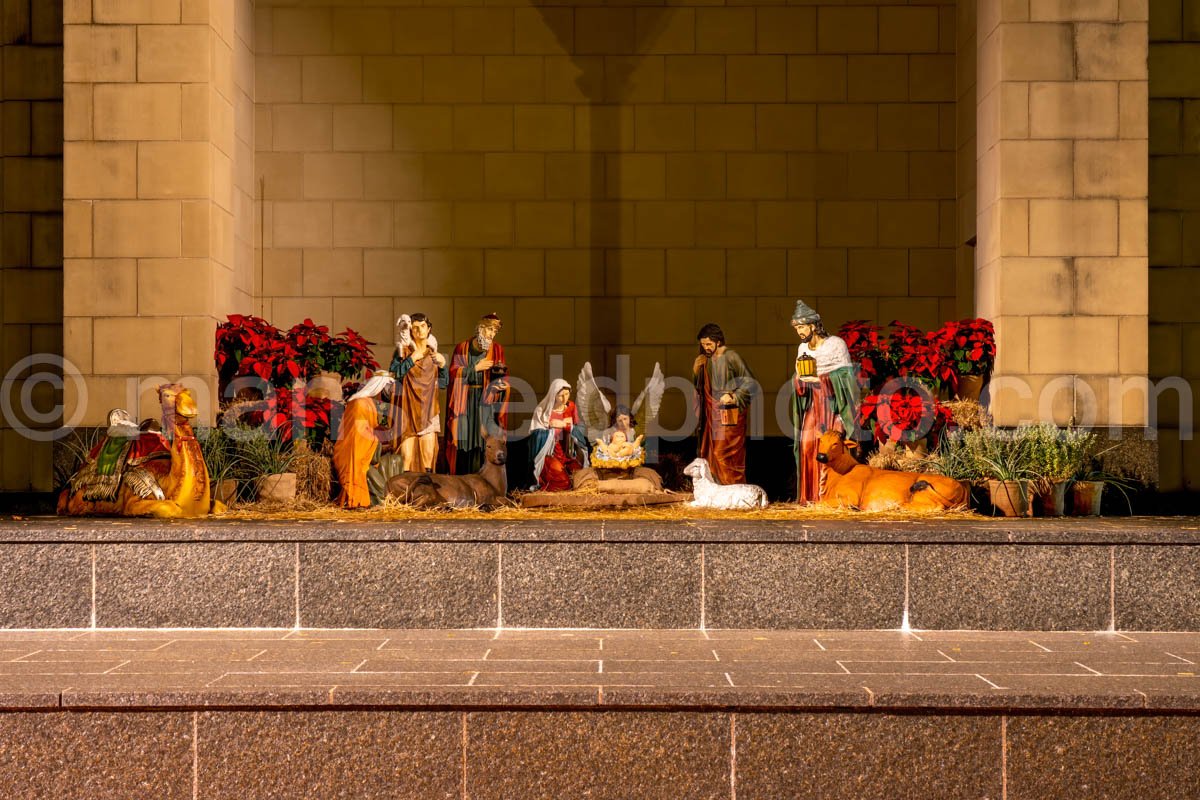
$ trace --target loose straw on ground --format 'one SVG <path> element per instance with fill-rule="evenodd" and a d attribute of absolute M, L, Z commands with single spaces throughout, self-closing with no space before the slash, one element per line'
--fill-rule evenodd
<path fill-rule="evenodd" d="M 605 519 L 678 521 L 721 520 L 760 520 L 775 521 L 824 519 L 894 521 L 926 519 L 957 519 L 988 520 L 968 509 L 941 511 L 894 510 L 871 512 L 781 503 L 762 509 L 735 511 L 695 508 L 682 504 L 612 509 L 572 509 L 503 507 L 489 512 L 478 508 L 419 510 L 400 504 L 390 498 L 380 506 L 352 511 L 330 505 L 299 501 L 288 505 L 259 503 L 235 506 L 222 519 L 254 521 L 265 520 L 318 520 L 351 522 L 501 520 L 600 520 Z"/>

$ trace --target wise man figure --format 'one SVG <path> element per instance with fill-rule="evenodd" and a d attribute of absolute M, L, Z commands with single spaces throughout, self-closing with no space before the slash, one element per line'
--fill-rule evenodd
<path fill-rule="evenodd" d="M 792 412 L 797 481 L 797 501 L 802 504 L 814 503 L 820 499 L 824 486 L 825 468 L 816 459 L 820 435 L 831 429 L 840 430 L 848 437 L 854 437 L 859 403 L 859 394 L 854 368 L 846 343 L 839 337 L 827 333 L 817 312 L 802 300 L 797 302 L 790 322 L 800 340 L 793 383 L 794 389 Z"/>
<path fill-rule="evenodd" d="M 401 396 L 400 421 L 400 448 L 404 472 L 432 472 L 436 462 L 437 438 L 441 430 L 439 391 L 448 385 L 448 372 L 446 359 L 430 344 L 431 322 L 424 313 L 411 314 L 410 333 L 412 343 L 406 343 L 394 354 L 389 370 L 398 384 L 397 394 Z"/>
<path fill-rule="evenodd" d="M 341 489 L 337 503 L 344 508 L 363 508 L 379 504 L 386 494 L 386 486 L 378 460 L 379 442 L 377 431 L 381 417 L 379 406 L 395 388 L 394 378 L 389 374 L 380 374 L 370 378 L 363 387 L 347 401 L 339 427 L 338 438 L 334 445 L 332 459 Z"/>
<path fill-rule="evenodd" d="M 492 313 L 480 318 L 474 337 L 457 345 L 450 360 L 447 410 L 446 461 L 449 474 L 460 475 L 478 472 L 484 466 L 487 431 L 507 431 L 507 407 L 509 388 L 506 378 L 507 372 L 503 348 L 496 339 L 503 325 L 497 314 Z"/>
<path fill-rule="evenodd" d="M 698 422 L 699 457 L 707 460 L 716 481 L 723 485 L 745 483 L 747 421 L 751 402 L 757 389 L 757 382 L 740 356 L 726 345 L 725 335 L 719 325 L 709 322 L 701 328 L 697 336 L 700 352 L 693 363 L 693 379 L 695 387 L 695 410 Z"/>

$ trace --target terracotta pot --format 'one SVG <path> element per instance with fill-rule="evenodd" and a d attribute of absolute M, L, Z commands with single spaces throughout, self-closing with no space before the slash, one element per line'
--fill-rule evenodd
<path fill-rule="evenodd" d="M 1070 493 L 1071 499 L 1071 512 L 1073 516 L 1099 516 L 1101 512 L 1101 502 L 1104 485 L 1103 481 L 1077 481 L 1071 485 Z"/>
<path fill-rule="evenodd" d="M 226 505 L 230 505 L 236 499 L 238 484 L 237 479 L 227 479 L 217 482 L 214 486 L 214 498 Z"/>
<path fill-rule="evenodd" d="M 1068 481 L 1054 482 L 1049 490 L 1038 493 L 1035 499 L 1035 508 L 1038 516 L 1053 517 L 1061 517 L 1065 515 L 1066 493 L 1068 486 Z"/>
<path fill-rule="evenodd" d="M 293 502 L 296 496 L 297 480 L 297 473 L 283 473 L 264 476 L 259 485 L 258 497 L 259 501 L 276 502 Z"/>
<path fill-rule="evenodd" d="M 326 397 L 333 401 L 339 402 L 343 400 L 342 379 L 338 373 L 332 372 L 320 372 L 308 382 L 306 389 L 307 396 L 317 398 Z"/>
<path fill-rule="evenodd" d="M 1028 481 L 1009 481 L 989 480 L 988 484 L 992 504 L 996 513 L 1008 517 L 1022 517 L 1030 515 L 1030 494 Z"/>
<path fill-rule="evenodd" d="M 980 398 L 984 383 L 984 376 L 978 375 L 966 375 L 964 376 L 959 376 L 957 388 L 955 394 L 959 400 L 970 400 L 978 402 Z"/>

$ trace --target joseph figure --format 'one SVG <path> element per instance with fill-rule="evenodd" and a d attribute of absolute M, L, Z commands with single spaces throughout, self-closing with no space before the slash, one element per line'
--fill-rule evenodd
<path fill-rule="evenodd" d="M 500 317 L 492 312 L 479 320 L 474 337 L 457 345 L 450 360 L 446 446 L 445 450 L 448 472 L 453 475 L 473 474 L 483 467 L 486 447 L 486 431 L 507 431 L 507 406 L 509 389 L 505 376 L 507 371 L 503 347 L 495 340 L 502 327 Z"/>
<path fill-rule="evenodd" d="M 400 425 L 401 453 L 405 472 L 434 471 L 437 451 L 437 438 L 441 430 L 439 392 L 448 385 L 448 372 L 446 358 L 428 345 L 432 324 L 424 313 L 411 314 L 411 343 L 395 354 L 389 369 L 398 384 L 397 394 L 401 396 Z"/>
<path fill-rule="evenodd" d="M 701 352 L 693 363 L 693 378 L 695 389 L 695 410 L 698 422 L 699 457 L 706 459 L 717 482 L 724 485 L 745 483 L 747 424 L 752 400 L 757 388 L 757 382 L 742 358 L 733 350 L 727 347 L 722 329 L 716 323 L 708 323 L 702 327 L 697 336 Z"/>

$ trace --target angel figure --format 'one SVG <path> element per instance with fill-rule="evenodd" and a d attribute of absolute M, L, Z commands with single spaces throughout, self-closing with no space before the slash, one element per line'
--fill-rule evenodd
<path fill-rule="evenodd" d="M 626 443 L 645 438 L 638 435 L 638 429 L 645 431 L 656 424 L 666 386 L 665 378 L 659 363 L 655 363 L 652 375 L 631 408 L 620 403 L 614 409 L 597 385 L 590 362 L 584 365 L 579 375 L 576 393 L 579 413 L 593 444 L 601 442 L 611 446 L 615 434 L 620 431 Z"/>

